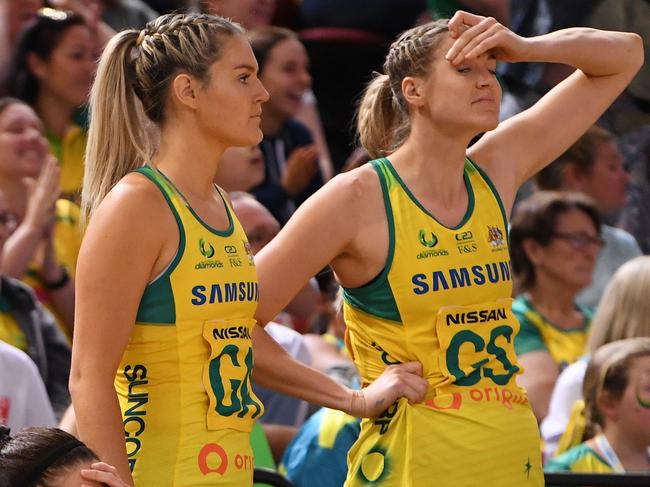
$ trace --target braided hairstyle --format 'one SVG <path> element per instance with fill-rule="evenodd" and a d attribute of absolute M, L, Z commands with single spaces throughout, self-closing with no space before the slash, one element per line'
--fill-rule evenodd
<path fill-rule="evenodd" d="M 386 156 L 403 144 L 410 132 L 409 107 L 402 91 L 402 80 L 408 76 L 426 77 L 430 72 L 435 52 L 448 32 L 448 19 L 441 19 L 412 28 L 402 33 L 391 45 L 383 66 L 384 74 L 378 74 L 368 85 L 359 106 L 357 116 L 357 129 L 360 143 L 372 158 Z"/>
<path fill-rule="evenodd" d="M 153 145 L 147 125 L 147 119 L 159 127 L 165 122 L 166 104 L 171 83 L 177 73 L 184 72 L 205 84 L 209 83 L 209 68 L 221 57 L 223 45 L 227 39 L 245 33 L 239 25 L 221 17 L 204 14 L 167 14 L 149 22 L 142 31 L 126 30 L 113 37 L 106 47 L 100 59 L 95 80 L 90 95 L 90 124 L 85 159 L 85 173 L 82 194 L 82 211 L 85 222 L 110 190 L 124 175 L 143 164 L 153 156 Z"/>

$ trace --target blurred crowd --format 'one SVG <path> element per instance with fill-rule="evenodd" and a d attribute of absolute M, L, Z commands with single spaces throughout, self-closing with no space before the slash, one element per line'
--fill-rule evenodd
<path fill-rule="evenodd" d="M 88 123 L 86 101 L 98 57 L 107 41 L 123 28 L 141 29 L 158 15 L 176 10 L 198 10 L 231 18 L 245 27 L 259 65 L 259 77 L 271 96 L 262 113 L 263 140 L 257 147 L 230 148 L 222 159 L 214 182 L 229 192 L 254 254 L 269 242 L 305 199 L 335 175 L 369 161 L 355 140 L 353 117 L 359 96 L 375 72 L 381 72 L 387 47 L 400 31 L 434 18 L 449 17 L 458 9 L 493 17 L 521 35 L 532 36 L 574 25 L 636 32 L 650 43 L 650 3 L 645 0 L 241 0 L 0 0 L 0 423 L 17 432 L 25 427 L 55 427 L 76 433 L 68 389 L 74 310 L 75 267 L 83 233 L 78 205 L 84 178 L 84 156 Z M 521 189 L 511 221 L 510 242 L 516 293 L 513 308 L 522 328 L 514 343 L 525 372 L 519 377 L 539 421 L 549 470 L 574 470 L 599 471 L 589 459 L 589 441 L 617 434 L 623 443 L 650 446 L 650 426 L 625 413 L 629 393 L 650 407 L 650 311 L 647 297 L 650 281 L 650 221 L 650 67 L 647 62 L 633 82 L 597 123 L 560 157 Z M 279 469 L 297 486 L 341 486 L 346 473 L 346 453 L 358 434 L 360 421 L 336 410 L 314 410 L 308 403 L 256 388 L 267 409 L 253 438 L 257 464 Z M 323 268 L 266 330 L 293 356 L 351 386 L 360 386 L 355 368 L 346 350 L 340 298 L 332 273 Z M 522 63 L 499 66 L 503 120 L 529 107 L 570 72 L 567 66 Z"/>

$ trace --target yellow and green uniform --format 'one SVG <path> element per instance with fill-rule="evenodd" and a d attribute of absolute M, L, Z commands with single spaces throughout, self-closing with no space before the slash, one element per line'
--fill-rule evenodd
<path fill-rule="evenodd" d="M 11 306 L 7 299 L 2 295 L 0 295 L 0 341 L 7 343 L 25 352 L 29 351 L 28 348 L 27 338 L 11 312 Z"/>
<path fill-rule="evenodd" d="M 380 179 L 388 219 L 389 249 L 384 270 L 369 283 L 359 288 L 344 289 L 344 313 L 348 331 L 348 343 L 364 384 L 373 382 L 388 365 L 410 361 L 420 361 L 429 386 L 425 402 L 411 406 L 402 398 L 374 420 L 363 420 L 359 439 L 350 452 L 347 486 L 476 486 L 477 482 L 494 487 L 543 486 L 539 432 L 525 393 L 515 382 L 520 371 L 514 350 L 514 339 L 520 327 L 511 310 L 512 285 L 505 213 L 498 195 L 489 180 L 472 161 L 465 161 L 464 179 L 469 199 L 468 209 L 462 221 L 453 229 L 442 225 L 416 200 L 387 158 L 371 162 Z"/>
<path fill-rule="evenodd" d="M 59 199 L 56 203 L 55 213 L 54 242 L 54 249 L 57 261 L 65 268 L 69 276 L 73 279 L 75 275 L 78 255 L 82 239 L 82 233 L 80 229 L 80 208 L 74 203 L 65 199 Z M 34 290 L 40 302 L 54 315 L 60 328 L 71 341 L 72 337 L 71 331 L 65 324 L 59 313 L 55 309 L 50 292 L 43 284 L 39 276 L 39 266 L 33 261 L 22 281 Z"/>
<path fill-rule="evenodd" d="M 562 454 L 558 457 L 550 459 L 546 464 L 544 468 L 547 472 L 565 472 L 588 473 L 616 473 L 615 469 L 590 445 L 590 442 L 584 442 Z"/>
<path fill-rule="evenodd" d="M 50 153 L 58 160 L 60 167 L 60 184 L 63 197 L 75 201 L 79 201 L 84 172 L 84 161 L 87 139 L 88 113 L 86 107 L 81 107 L 74 111 L 72 121 L 62 138 L 46 130 L 46 136 L 49 143 Z"/>
<path fill-rule="evenodd" d="M 141 299 L 134 329 L 117 372 L 115 382 L 123 417 L 127 453 L 136 486 L 244 486 L 252 484 L 253 462 L 249 437 L 254 421 L 262 415 L 264 407 L 252 391 L 250 378 L 253 364 L 251 336 L 259 294 L 257 277 L 252 254 L 244 232 L 225 197 L 221 194 L 228 213 L 229 227 L 224 232 L 211 228 L 198 217 L 183 197 L 161 173 L 149 167 L 137 169 L 160 188 L 177 222 L 180 236 L 178 251 L 169 266 L 147 286 Z"/>
<path fill-rule="evenodd" d="M 548 351 L 560 370 L 579 359 L 585 352 L 586 340 L 592 313 L 587 308 L 575 305 L 584 317 L 583 323 L 577 327 L 569 329 L 561 328 L 548 320 L 535 309 L 528 295 L 520 295 L 513 303 L 513 311 L 520 323 L 520 331 L 515 340 L 515 350 L 518 356 L 533 351 Z"/>

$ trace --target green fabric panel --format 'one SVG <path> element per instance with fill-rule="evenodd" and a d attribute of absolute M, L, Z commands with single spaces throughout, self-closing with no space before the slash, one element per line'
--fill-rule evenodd
<path fill-rule="evenodd" d="M 60 161 L 62 158 L 62 140 L 54 134 L 50 132 L 46 129 L 44 134 L 49 144 L 50 149 L 53 155 Z"/>
<path fill-rule="evenodd" d="M 367 284 L 358 288 L 343 288 L 343 295 L 346 301 L 351 305 L 369 314 L 395 322 L 401 323 L 401 316 L 388 280 L 388 275 L 392 264 L 395 245 L 395 233 L 393 215 L 389 194 L 389 189 L 395 182 L 390 171 L 386 165 L 388 161 L 384 158 L 370 162 L 377 173 L 380 181 L 388 223 L 389 237 L 389 248 L 385 267 L 379 275 Z"/>
<path fill-rule="evenodd" d="M 423 212 L 442 226 L 451 230 L 457 230 L 463 226 L 472 216 L 475 204 L 475 197 L 470 178 L 470 173 L 474 166 L 466 160 L 464 166 L 463 177 L 468 195 L 468 206 L 465 214 L 460 222 L 455 227 L 449 227 L 443 224 L 430 213 L 412 193 L 406 184 L 405 184 L 392 164 L 388 159 L 385 158 L 380 161 L 389 169 L 392 178 L 396 183 L 400 185 L 403 190 L 415 205 Z"/>
<path fill-rule="evenodd" d="M 512 310 L 520 324 L 520 331 L 516 337 L 514 345 L 516 354 L 519 355 L 534 351 L 546 351 L 547 348 L 539 331 L 535 325 L 527 318 L 526 314 L 531 311 L 526 302 L 523 298 L 519 298 L 513 301 Z"/>
<path fill-rule="evenodd" d="M 276 465 L 267 439 L 263 427 L 259 422 L 255 422 L 250 435 L 250 440 L 252 451 L 253 449 L 255 467 L 262 467 L 272 469 L 276 469 Z"/>
<path fill-rule="evenodd" d="M 161 191 L 176 220 L 179 230 L 180 238 L 178 251 L 173 260 L 163 273 L 145 288 L 136 317 L 137 322 L 149 324 L 175 324 L 176 319 L 174 295 L 170 279 L 171 274 L 182 257 L 185 246 L 185 234 L 182 222 L 179 215 L 170 198 L 174 191 L 149 167 L 143 167 L 135 170 L 150 179 Z"/>
<path fill-rule="evenodd" d="M 485 172 L 475 162 L 468 158 L 467 159 L 472 167 L 476 169 L 487 184 L 491 190 L 493 194 L 499 205 L 503 219 L 504 223 L 504 228 L 507 230 L 509 226 L 504 205 L 500 196 L 496 188 L 491 180 Z"/>
<path fill-rule="evenodd" d="M 262 426 L 259 422 L 255 422 L 250 435 L 250 442 L 254 458 L 254 467 L 262 467 L 274 470 L 276 470 L 276 466 L 269 444 Z M 261 483 L 255 483 L 253 487 L 265 487 L 269 484 Z"/>
<path fill-rule="evenodd" d="M 586 457 L 593 457 L 609 469 L 611 469 L 606 461 L 595 451 L 585 443 L 578 445 L 559 456 L 548 460 L 544 467 L 544 471 L 549 472 L 568 472 L 573 471 L 573 466 L 582 459 Z"/>
<path fill-rule="evenodd" d="M 0 294 L 0 312 L 2 313 L 6 313 L 10 311 L 11 307 L 10 303 L 5 296 Z"/>

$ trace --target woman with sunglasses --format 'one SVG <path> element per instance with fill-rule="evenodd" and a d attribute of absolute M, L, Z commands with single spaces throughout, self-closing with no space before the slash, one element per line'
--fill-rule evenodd
<path fill-rule="evenodd" d="M 517 207 L 511 223 L 510 242 L 512 265 L 521 295 L 513 302 L 513 310 L 521 325 L 520 333 L 515 339 L 515 350 L 524 372 L 519 379 L 520 385 L 526 389 L 534 412 L 539 422 L 546 416 L 552 390 L 560 371 L 583 355 L 591 316 L 590 310 L 575 303 L 577 294 L 591 282 L 595 262 L 603 243 L 600 233 L 599 213 L 589 198 L 576 193 L 537 192 Z"/>

